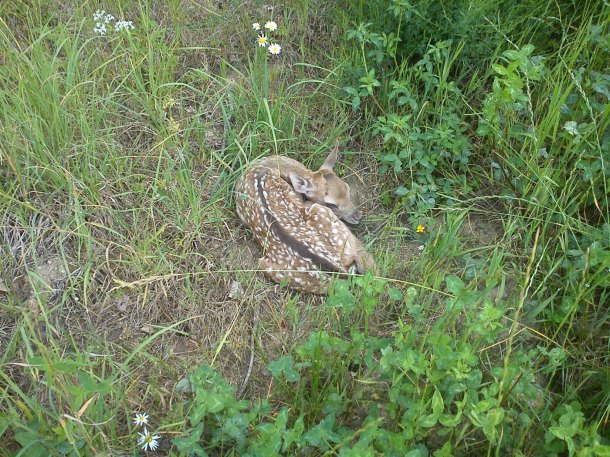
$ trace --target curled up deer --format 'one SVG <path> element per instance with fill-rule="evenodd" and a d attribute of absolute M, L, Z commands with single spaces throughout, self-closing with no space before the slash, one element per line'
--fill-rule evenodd
<path fill-rule="evenodd" d="M 293 289 L 303 292 L 321 294 L 326 293 L 328 286 L 328 277 L 324 272 L 364 274 L 369 269 L 378 272 L 373 258 L 342 221 L 354 224 L 360 223 L 362 215 L 351 201 L 349 186 L 333 172 L 338 150 L 338 145 L 328 156 L 319 170 L 313 172 L 295 160 L 282 156 L 272 156 L 255 161 L 246 170 L 238 182 L 236 188 L 237 212 L 240 220 L 250 228 L 263 251 L 263 255 L 259 260 L 259 267 L 270 280 L 279 283 L 284 281 Z"/>

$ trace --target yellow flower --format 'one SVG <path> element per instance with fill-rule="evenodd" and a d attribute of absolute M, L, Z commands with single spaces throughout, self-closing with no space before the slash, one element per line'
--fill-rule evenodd
<path fill-rule="evenodd" d="M 257 39 L 257 42 L 260 47 L 266 47 L 267 45 L 268 38 L 264 35 L 260 35 Z"/>
<path fill-rule="evenodd" d="M 416 229 L 416 232 L 419 233 L 425 233 L 425 227 L 423 225 L 419 224 Z"/>

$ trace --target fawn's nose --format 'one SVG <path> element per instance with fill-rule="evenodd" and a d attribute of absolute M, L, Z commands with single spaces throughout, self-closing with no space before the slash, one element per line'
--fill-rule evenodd
<path fill-rule="evenodd" d="M 358 224 L 362 218 L 362 212 L 357 210 L 354 210 L 354 211 L 346 215 L 345 220 L 350 223 L 354 224 Z"/>

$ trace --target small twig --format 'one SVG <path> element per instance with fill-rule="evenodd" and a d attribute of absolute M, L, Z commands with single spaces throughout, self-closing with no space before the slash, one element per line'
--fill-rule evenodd
<path fill-rule="evenodd" d="M 259 321 L 259 305 L 255 305 L 254 314 L 252 329 L 251 339 L 250 358 L 249 363 L 248 370 L 240 388 L 237 395 L 237 398 L 241 398 L 244 393 L 252 373 L 254 358 L 254 351 L 256 334 L 258 329 Z"/>

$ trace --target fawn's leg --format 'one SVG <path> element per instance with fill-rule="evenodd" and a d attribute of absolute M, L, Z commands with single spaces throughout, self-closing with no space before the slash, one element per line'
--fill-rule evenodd
<path fill-rule="evenodd" d="M 375 276 L 379 276 L 380 273 L 372 255 L 365 250 L 361 245 L 360 249 L 354 257 L 354 262 L 355 262 L 358 273 L 362 274 L 366 273 L 367 270 L 371 270 Z"/>
<path fill-rule="evenodd" d="M 347 226 L 330 210 L 318 204 L 315 203 L 308 206 L 305 212 L 305 217 L 308 222 L 327 224 L 328 234 L 331 239 L 336 236 L 335 242 L 337 247 L 341 248 L 341 264 L 346 268 L 355 263 L 358 274 L 364 274 L 368 269 L 372 270 L 375 275 L 379 275 L 379 271 L 375 263 L 373 256 L 369 254 L 362 244 L 351 232 Z"/>
<path fill-rule="evenodd" d="M 341 262 L 344 266 L 348 267 L 354 265 L 357 273 L 360 274 L 365 274 L 367 270 L 372 270 L 376 277 L 379 275 L 379 271 L 374 260 L 373 256 L 369 253 L 367 251 L 359 240 L 350 233 L 348 239 L 346 239 L 345 246 L 342 253 Z"/>
<path fill-rule="evenodd" d="M 319 271 L 303 271 L 290 269 L 286 266 L 272 261 L 266 256 L 259 259 L 259 267 L 267 278 L 273 282 L 278 283 L 286 282 L 290 288 L 300 292 L 319 294 L 326 294 L 328 287 L 328 281 L 320 275 Z"/>

